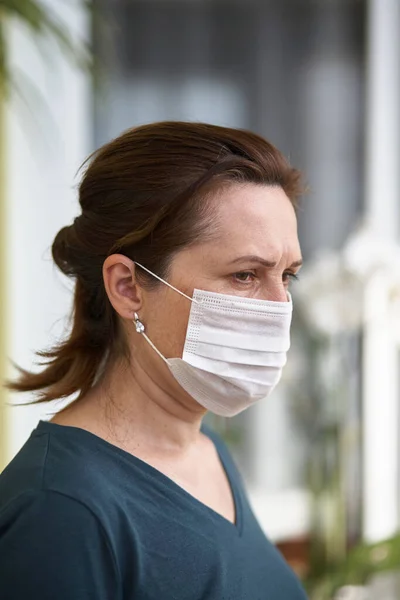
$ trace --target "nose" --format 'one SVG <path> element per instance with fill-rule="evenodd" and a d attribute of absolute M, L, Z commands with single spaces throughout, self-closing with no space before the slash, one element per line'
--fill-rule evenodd
<path fill-rule="evenodd" d="M 286 287 L 282 284 L 280 285 L 272 286 L 265 290 L 264 294 L 263 299 L 270 301 L 279 302 L 288 302 L 289 300 L 288 291 Z"/>

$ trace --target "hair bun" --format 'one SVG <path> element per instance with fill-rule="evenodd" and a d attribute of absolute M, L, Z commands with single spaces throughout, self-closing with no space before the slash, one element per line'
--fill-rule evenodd
<path fill-rule="evenodd" d="M 74 265 L 74 257 L 76 245 L 76 237 L 75 226 L 73 223 L 72 225 L 66 226 L 59 230 L 52 244 L 52 254 L 54 262 L 63 273 L 68 276 L 73 276 L 77 274 Z"/>

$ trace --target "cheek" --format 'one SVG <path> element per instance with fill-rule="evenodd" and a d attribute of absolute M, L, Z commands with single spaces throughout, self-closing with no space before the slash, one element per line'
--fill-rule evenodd
<path fill-rule="evenodd" d="M 182 355 L 191 306 L 191 302 L 172 291 L 167 292 L 161 302 L 155 302 L 152 307 L 148 306 L 145 319 L 146 325 L 146 333 L 161 353 L 167 358 L 180 358 Z"/>

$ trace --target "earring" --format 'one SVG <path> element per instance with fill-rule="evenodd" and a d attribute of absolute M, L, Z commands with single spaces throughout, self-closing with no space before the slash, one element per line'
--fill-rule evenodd
<path fill-rule="evenodd" d="M 140 320 L 138 315 L 135 311 L 134 316 L 134 321 L 137 333 L 141 334 L 145 332 L 145 327 L 144 325 Z"/>

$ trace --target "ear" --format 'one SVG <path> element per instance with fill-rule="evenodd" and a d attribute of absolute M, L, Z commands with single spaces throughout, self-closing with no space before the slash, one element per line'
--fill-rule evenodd
<path fill-rule="evenodd" d="M 104 261 L 103 268 L 103 279 L 107 295 L 113 307 L 120 316 L 125 319 L 133 319 L 134 313 L 139 311 L 142 305 L 142 291 L 136 280 L 135 265 L 133 261 L 123 255 L 117 254 L 113 254 Z"/>

